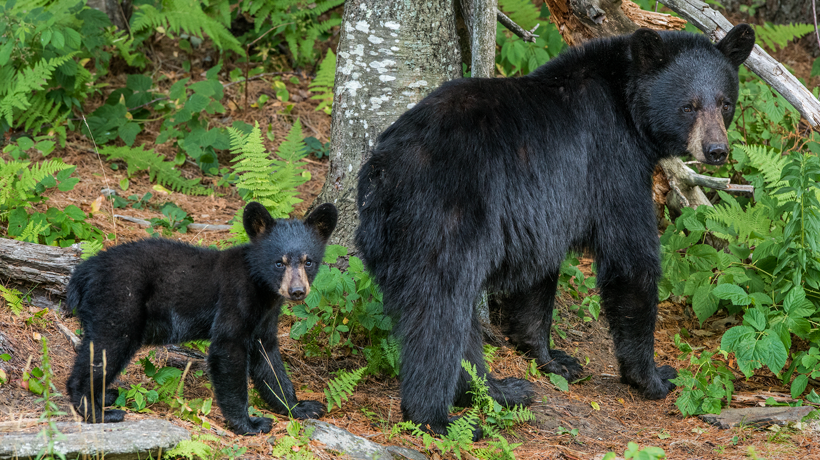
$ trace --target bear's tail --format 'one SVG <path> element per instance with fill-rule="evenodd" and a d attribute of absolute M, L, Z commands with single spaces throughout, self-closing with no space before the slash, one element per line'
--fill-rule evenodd
<path fill-rule="evenodd" d="M 63 313 L 68 315 L 75 314 L 82 303 L 83 297 L 83 293 L 87 292 L 91 283 L 91 274 L 89 270 L 84 269 L 82 264 L 74 269 L 68 284 L 66 297 L 66 301 L 62 307 Z"/>
<path fill-rule="evenodd" d="M 383 183 L 382 169 L 378 167 L 377 163 L 372 156 L 363 166 L 359 172 L 357 192 L 357 205 L 360 223 L 355 233 L 354 241 L 366 266 L 378 283 L 382 282 L 383 272 L 385 263 L 388 259 L 389 238 L 386 224 L 390 214 L 391 206 Z"/>

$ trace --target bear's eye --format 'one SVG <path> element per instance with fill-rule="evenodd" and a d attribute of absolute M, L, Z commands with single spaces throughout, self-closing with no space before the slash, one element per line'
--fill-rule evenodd
<path fill-rule="evenodd" d="M 731 108 L 731 104 L 728 102 L 724 102 L 723 105 L 723 111 L 727 112 L 730 111 Z"/>
<path fill-rule="evenodd" d="M 283 268 L 284 266 L 285 265 L 281 262 L 276 262 L 275 265 L 276 268 Z"/>
<path fill-rule="evenodd" d="M 687 105 L 682 108 L 683 112 L 688 113 L 690 113 L 694 111 L 694 109 L 692 105 Z"/>
<path fill-rule="evenodd" d="M 308 260 L 305 262 L 305 266 L 308 267 L 312 266 L 312 261 L 310 260 Z"/>

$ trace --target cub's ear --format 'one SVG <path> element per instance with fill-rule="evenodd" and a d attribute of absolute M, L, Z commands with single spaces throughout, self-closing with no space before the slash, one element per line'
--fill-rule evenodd
<path fill-rule="evenodd" d="M 667 51 L 664 43 L 660 35 L 652 29 L 642 28 L 632 34 L 630 41 L 630 49 L 632 57 L 632 65 L 634 69 L 638 74 L 642 74 L 660 69 L 668 63 Z"/>
<path fill-rule="evenodd" d="M 267 209 L 259 203 L 255 202 L 251 202 L 245 207 L 243 215 L 243 225 L 250 239 L 255 241 L 268 232 L 276 225 L 276 221 L 271 216 Z"/>
<path fill-rule="evenodd" d="M 755 44 L 755 33 L 752 27 L 747 24 L 739 24 L 732 28 L 728 33 L 716 46 L 727 58 L 735 67 L 739 67 L 750 56 Z"/>
<path fill-rule="evenodd" d="M 326 244 L 337 224 L 338 212 L 334 205 L 330 203 L 324 203 L 313 210 L 308 217 L 304 221 L 306 225 L 317 230 L 324 243 Z"/>

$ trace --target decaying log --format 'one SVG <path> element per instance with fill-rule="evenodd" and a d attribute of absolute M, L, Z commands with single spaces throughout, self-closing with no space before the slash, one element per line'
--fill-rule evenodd
<path fill-rule="evenodd" d="M 573 46 L 584 42 L 590 39 L 630 33 L 641 27 L 646 27 L 654 29 L 673 30 L 681 29 L 687 24 L 685 20 L 666 14 L 640 10 L 642 9 L 630 0 L 545 0 L 551 14 L 550 19 L 556 26 L 567 44 Z"/>
<path fill-rule="evenodd" d="M 41 288 L 55 295 L 64 296 L 70 275 L 76 265 L 81 262 L 81 252 L 78 243 L 67 248 L 62 248 L 24 242 L 16 240 L 1 238 L 0 243 L 0 276 L 18 281 L 37 284 Z"/>

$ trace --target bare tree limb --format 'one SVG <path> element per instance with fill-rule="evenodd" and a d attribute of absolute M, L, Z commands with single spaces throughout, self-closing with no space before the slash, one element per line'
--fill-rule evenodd
<path fill-rule="evenodd" d="M 499 22 L 516 35 L 526 41 L 534 43 L 539 35 L 535 35 L 533 32 L 538 28 L 537 24 L 532 30 L 528 31 L 524 29 L 498 9 L 497 11 L 497 21 Z"/>
<path fill-rule="evenodd" d="M 781 64 L 768 55 L 760 46 L 756 45 L 745 65 L 773 88 L 794 106 L 813 128 L 820 128 L 820 102 L 811 93 L 808 89 Z M 723 15 L 712 9 L 705 3 L 699 0 L 660 0 L 668 7 L 692 23 L 716 41 L 724 37 L 733 26 Z"/>

